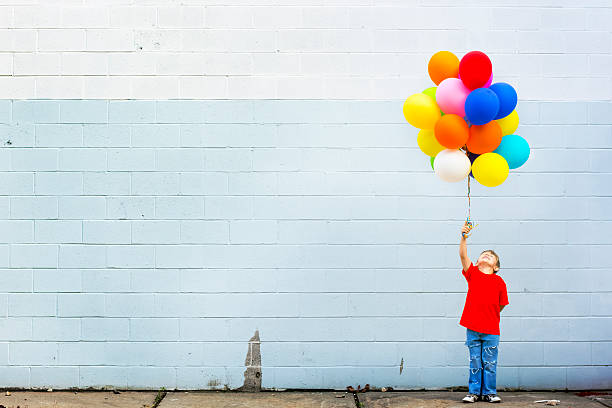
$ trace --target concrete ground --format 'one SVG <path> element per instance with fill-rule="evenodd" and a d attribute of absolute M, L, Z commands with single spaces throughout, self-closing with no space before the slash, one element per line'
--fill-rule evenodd
<path fill-rule="evenodd" d="M 352 408 L 357 407 L 352 394 L 340 391 L 318 392 L 271 392 L 249 393 L 207 391 L 203 392 L 168 392 L 158 408 L 225 408 Z M 118 394 L 109 391 L 89 392 L 37 392 L 15 391 L 9 396 L 0 394 L 0 408 L 98 408 L 130 408 L 151 408 L 155 400 L 157 392 L 122 392 Z M 363 408 L 429 408 L 466 407 L 460 402 L 465 392 L 430 392 L 370 392 L 357 394 Z M 553 392 L 510 392 L 500 394 L 503 400 L 503 406 L 509 408 L 521 407 L 548 408 L 543 404 L 535 404 L 534 400 L 553 399 L 562 401 L 559 406 L 563 408 L 605 408 L 601 404 L 584 397 L 577 396 L 573 393 Z M 480 402 L 475 407 L 485 407 L 488 403 Z"/>

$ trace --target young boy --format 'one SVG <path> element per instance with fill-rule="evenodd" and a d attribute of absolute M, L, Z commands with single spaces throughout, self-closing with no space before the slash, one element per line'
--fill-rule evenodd
<path fill-rule="evenodd" d="M 462 229 L 462 237 L 460 243 L 460 257 L 463 268 L 462 272 L 468 283 L 468 290 L 465 304 L 460 322 L 467 330 L 467 339 L 465 344 L 469 349 L 470 358 L 469 391 L 468 395 L 463 398 L 463 402 L 472 403 L 481 400 L 496 403 L 501 402 L 496 391 L 496 370 L 498 353 L 500 312 L 508 303 L 507 292 L 505 282 L 497 273 L 500 268 L 500 261 L 498 255 L 492 250 L 486 250 L 481 253 L 475 266 L 470 260 L 467 254 L 467 241 L 471 228 L 466 222 Z"/>

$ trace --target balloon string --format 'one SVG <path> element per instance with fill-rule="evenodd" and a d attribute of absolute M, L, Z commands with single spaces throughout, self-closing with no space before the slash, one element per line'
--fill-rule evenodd
<path fill-rule="evenodd" d="M 472 220 L 471 219 L 471 206 L 470 187 L 470 177 L 468 174 L 467 181 L 467 189 L 468 207 L 468 221 Z"/>
<path fill-rule="evenodd" d="M 466 238 L 470 236 L 472 232 L 472 229 L 476 227 L 479 224 L 474 224 L 472 220 L 471 219 L 471 206 L 470 185 L 470 176 L 468 175 L 467 191 L 468 205 L 468 215 L 466 220 L 466 224 L 468 228 L 468 232 L 461 234 Z"/>

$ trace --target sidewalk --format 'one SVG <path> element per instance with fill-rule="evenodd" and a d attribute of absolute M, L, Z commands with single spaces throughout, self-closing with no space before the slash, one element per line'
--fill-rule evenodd
<path fill-rule="evenodd" d="M 296 391 L 248 393 L 207 391 L 203 392 L 168 392 L 157 408 L 286 408 L 356 408 L 352 394 L 340 391 L 316 392 L 300 392 Z M 153 406 L 157 393 L 132 391 L 115 394 L 109 391 L 59 392 L 30 392 L 14 391 L 10 396 L 0 395 L 0 408 L 99 408 L 149 408 Z M 363 408 L 427 408 L 468 407 L 460 401 L 465 393 L 437 391 L 423 392 L 378 392 L 358 393 Z M 552 399 L 560 400 L 560 408 L 606 408 L 601 404 L 584 397 L 575 396 L 575 393 L 551 392 L 513 392 L 500 394 L 503 400 L 503 407 L 511 408 L 520 407 L 549 408 L 543 404 L 534 404 L 535 400 Z M 490 404 L 480 402 L 474 406 L 484 407 Z"/>

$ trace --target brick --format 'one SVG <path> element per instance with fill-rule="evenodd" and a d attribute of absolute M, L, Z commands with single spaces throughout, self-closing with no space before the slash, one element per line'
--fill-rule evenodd
<path fill-rule="evenodd" d="M 156 170 L 161 171 L 194 171 L 203 170 L 204 166 L 204 155 L 202 149 L 191 149 L 193 148 L 179 149 L 174 148 L 172 149 L 158 149 L 156 152 Z"/>
<path fill-rule="evenodd" d="M 39 124 L 34 127 L 35 133 L 35 147 L 78 147 L 83 145 L 83 126 L 79 124 Z"/>
<path fill-rule="evenodd" d="M 106 303 L 105 316 L 112 317 L 148 317 L 153 315 L 154 303 L 154 297 L 150 294 L 106 294 L 105 299 Z"/>
<path fill-rule="evenodd" d="M 34 174 L 29 172 L 20 173 L 12 172 L 4 172 L 0 174 L 2 177 L 0 180 L 0 193 L 7 195 L 33 195 L 34 191 Z"/>
<path fill-rule="evenodd" d="M 35 242 L 42 243 L 82 243 L 82 225 L 81 221 L 71 220 L 38 220 L 34 222 L 35 236 Z"/>
<path fill-rule="evenodd" d="M 180 228 L 180 239 L 181 243 L 194 244 L 204 244 L 225 243 L 229 243 L 229 224 L 225 221 L 212 221 L 195 220 L 193 221 L 182 221 Z"/>
<path fill-rule="evenodd" d="M 39 36 L 38 49 L 42 51 L 81 51 L 85 50 L 85 30 L 79 29 L 43 29 L 39 31 Z"/>
<path fill-rule="evenodd" d="M 109 104 L 109 123 L 125 123 L 129 124 L 136 123 L 148 123 L 155 122 L 155 102 L 151 101 L 111 101 Z"/>
<path fill-rule="evenodd" d="M 36 366 L 55 365 L 58 359 L 57 344 L 50 342 L 21 342 L 19 343 L 11 343 L 9 346 L 9 360 L 12 365 L 29 365 Z"/>
<path fill-rule="evenodd" d="M 18 148 L 11 151 L 11 161 L 13 170 L 22 171 L 52 171 L 58 169 L 58 153 L 57 149 L 20 149 Z"/>
<path fill-rule="evenodd" d="M 126 244 L 131 242 L 131 226 L 129 222 L 125 221 L 83 221 L 83 243 L 100 244 Z"/>
<path fill-rule="evenodd" d="M 205 167 L 207 170 L 218 171 L 230 171 L 234 172 L 245 171 L 253 170 L 252 153 L 250 149 L 228 148 L 222 149 L 207 149 L 205 152 Z"/>
<path fill-rule="evenodd" d="M 62 53 L 61 70 L 63 75 L 108 75 L 108 56 L 102 53 L 79 52 Z"/>
<path fill-rule="evenodd" d="M 7 387 L 13 386 L 14 387 L 18 387 L 26 385 L 29 386 L 30 382 L 30 367 L 13 367 L 9 366 L 0 368 L 0 374 L 6 377 L 7 379 L 6 381 Z"/>
<path fill-rule="evenodd" d="M 136 172 L 132 174 L 131 182 L 133 195 L 177 195 L 179 192 L 179 174 L 172 172 Z"/>
<path fill-rule="evenodd" d="M 128 6 L 118 6 L 110 8 L 110 23 L 112 27 L 130 27 L 141 28 L 145 27 L 148 28 L 156 25 L 157 8 L 149 6 L 136 6 L 130 5 Z"/>
<path fill-rule="evenodd" d="M 204 208 L 204 198 L 195 196 L 193 197 L 155 197 L 155 218 L 164 219 L 194 219 L 203 218 L 205 213 Z"/>
<path fill-rule="evenodd" d="M 24 269 L 3 269 L 0 275 L 0 284 L 4 291 L 9 293 L 12 292 L 31 292 L 33 283 L 32 270 Z"/>
<path fill-rule="evenodd" d="M 87 124 L 82 126 L 83 132 L 83 142 L 84 146 L 97 147 L 128 147 L 131 145 L 130 138 L 130 125 L 120 125 L 114 124 L 110 125 L 102 124 Z"/>
<path fill-rule="evenodd" d="M 176 371 L 174 368 L 160 367 L 130 367 L 127 369 L 128 377 L 128 387 L 139 389 L 144 388 L 151 389 L 155 389 L 166 386 L 174 388 L 176 387 Z"/>
<path fill-rule="evenodd" d="M 108 120 L 108 102 L 103 100 L 66 100 L 60 102 L 60 121 L 63 123 L 106 123 Z"/>
<path fill-rule="evenodd" d="M 78 341 L 81 337 L 81 320 L 77 318 L 53 318 L 46 317 L 42 318 L 34 318 L 32 323 L 33 331 L 33 335 L 32 339 L 36 341 Z"/>
<path fill-rule="evenodd" d="M 83 148 L 81 149 L 62 149 L 59 153 L 59 169 L 66 171 L 101 171 L 106 170 L 106 151 L 103 149 Z"/>
<path fill-rule="evenodd" d="M 20 268 L 43 268 L 58 267 L 58 246 L 56 245 L 28 244 L 12 245 L 10 249 L 10 259 L 11 267 Z"/>
<path fill-rule="evenodd" d="M 224 193 L 222 190 L 219 194 L 244 195 L 273 195 L 285 192 L 281 187 L 278 180 L 281 175 L 273 172 L 238 172 L 234 173 L 230 173 L 227 177 L 228 186 Z"/>
<path fill-rule="evenodd" d="M 108 218 L 113 219 L 125 220 L 126 219 L 145 219 L 154 217 L 154 202 L 155 198 L 151 197 L 108 197 L 106 200 L 106 209 Z"/>
<path fill-rule="evenodd" d="M 146 171 L 155 170 L 155 151 L 151 149 L 136 148 L 138 149 L 109 149 L 107 152 L 108 170 L 115 171 Z"/>
<path fill-rule="evenodd" d="M 83 340 L 98 341 L 117 341 L 128 340 L 129 336 L 129 319 L 125 318 L 82 318 L 82 334 Z"/>
<path fill-rule="evenodd" d="M 57 298 L 58 304 L 58 317 L 87 317 L 104 316 L 104 295 L 100 294 L 82 294 L 58 294 Z"/>
<path fill-rule="evenodd" d="M 180 223 L 176 221 L 134 221 L 132 224 L 132 243 L 141 244 L 145 244 L 164 243 L 168 244 L 180 242 Z"/>
<path fill-rule="evenodd" d="M 130 340 L 139 341 L 176 341 L 179 337 L 179 319 L 139 318 L 130 319 Z"/>
<path fill-rule="evenodd" d="M 83 292 L 98 292 L 102 293 L 111 292 L 126 292 L 130 290 L 130 272 L 122 269 L 87 269 L 82 271 L 82 280 Z"/>
<path fill-rule="evenodd" d="M 519 387 L 541 389 L 564 389 L 566 386 L 566 367 L 519 367 Z"/>
<path fill-rule="evenodd" d="M 0 328 L 3 328 L 0 332 L 0 340 L 7 341 L 7 340 L 14 341 L 25 340 L 27 341 L 32 339 L 32 317 L 18 317 L 16 318 L 10 317 L 8 318 L 0 318 Z"/>
<path fill-rule="evenodd" d="M 61 245 L 59 249 L 59 268 L 87 268 L 106 267 L 106 246 L 88 245 Z"/>
<path fill-rule="evenodd" d="M 26 124 L 18 124 L 12 125 L 0 125 L 0 129 L 6 137 L 5 142 L 10 141 L 12 147 L 33 147 L 35 144 L 35 129 L 34 125 L 25 123 Z"/>
<path fill-rule="evenodd" d="M 230 339 L 229 330 L 229 323 L 228 319 L 210 319 L 188 318 L 182 318 L 180 321 L 180 339 L 183 341 L 225 341 Z"/>
<path fill-rule="evenodd" d="M 83 178 L 82 174 L 74 172 L 37 172 L 35 180 L 35 193 L 38 195 L 79 195 L 83 193 Z"/>
<path fill-rule="evenodd" d="M 33 290 L 36 292 L 81 292 L 81 272 L 77 270 L 63 269 L 35 269 L 33 276 Z"/>
<path fill-rule="evenodd" d="M 205 212 L 206 218 L 223 219 L 232 219 L 251 218 L 253 213 L 253 205 L 251 199 L 240 197 L 213 197 L 206 197 L 205 202 Z"/>
<path fill-rule="evenodd" d="M 27 220 L 7 220 L 5 221 L 0 221 L 0 242 L 7 243 L 28 243 L 33 241 L 34 237 L 34 222 Z"/>
<path fill-rule="evenodd" d="M 596 366 L 594 367 L 567 367 L 567 388 L 575 390 L 592 389 L 599 389 L 603 390 L 608 389 L 610 382 L 610 367 L 606 366 Z"/>
<path fill-rule="evenodd" d="M 49 388 L 64 389 L 72 387 L 76 384 L 78 384 L 79 376 L 79 367 L 32 367 L 30 374 L 30 385 L 34 388 Z"/>
<path fill-rule="evenodd" d="M 123 388 L 123 387 L 127 388 L 127 369 L 124 367 L 100 366 L 84 366 L 79 368 L 79 386 L 83 388 L 93 387 L 94 388 L 101 388 L 105 387 L 109 384 L 117 384 L 117 386 Z"/>
<path fill-rule="evenodd" d="M 179 277 L 178 270 L 167 269 L 163 270 L 141 269 L 135 269 L 130 271 L 131 279 L 131 283 L 130 287 L 133 292 L 142 292 L 146 293 L 153 292 L 179 292 Z"/>
<path fill-rule="evenodd" d="M 268 244 L 278 242 L 278 227 L 276 221 L 256 220 L 258 221 L 234 221 L 230 222 L 230 242 L 233 244 L 243 244 L 247 243 L 254 244 Z"/>
<path fill-rule="evenodd" d="M 591 344 L 586 342 L 576 342 L 574 343 L 553 343 L 547 344 L 544 348 L 544 365 L 559 365 L 563 366 L 568 365 L 591 365 Z"/>
<path fill-rule="evenodd" d="M 59 101 L 41 100 L 17 100 L 13 102 L 12 118 L 14 122 L 50 123 L 58 123 L 60 118 L 60 108 Z"/>
<path fill-rule="evenodd" d="M 0 266 L 3 267 L 9 267 L 10 265 L 9 259 L 10 257 L 10 249 L 9 245 L 0 245 Z"/>
<path fill-rule="evenodd" d="M 133 30 L 123 29 L 111 29 L 106 28 L 102 29 L 86 29 L 86 51 L 134 51 L 134 34 Z"/>
<path fill-rule="evenodd" d="M 60 53 L 19 53 L 14 55 L 13 66 L 13 72 L 17 75 L 60 75 Z"/>
<path fill-rule="evenodd" d="M 59 197 L 59 219 L 98 219 L 105 218 L 106 214 L 106 203 L 104 197 L 89 197 L 77 196 L 71 197 Z"/>
<path fill-rule="evenodd" d="M 136 147 L 174 147 L 180 145 L 180 127 L 176 125 L 146 124 L 132 125 L 131 146 Z"/>
<path fill-rule="evenodd" d="M 60 343 L 56 346 L 58 350 L 58 364 L 63 365 L 99 365 L 104 364 L 105 359 L 104 357 L 105 351 L 104 347 L 105 343 L 99 342 L 68 342 L 64 343 Z"/>
<path fill-rule="evenodd" d="M 154 247 L 146 246 L 113 245 L 108 247 L 107 252 L 107 266 L 113 268 L 142 268 L 153 267 L 155 264 L 155 256 Z"/>
<path fill-rule="evenodd" d="M 37 294 L 11 294 L 9 297 L 9 304 L 8 313 L 10 317 L 33 316 L 55 316 L 56 314 L 57 305 L 56 296 L 53 294 Z"/>
<path fill-rule="evenodd" d="M 83 174 L 83 195 L 130 195 L 131 185 L 130 175 L 125 172 L 87 172 Z"/>

